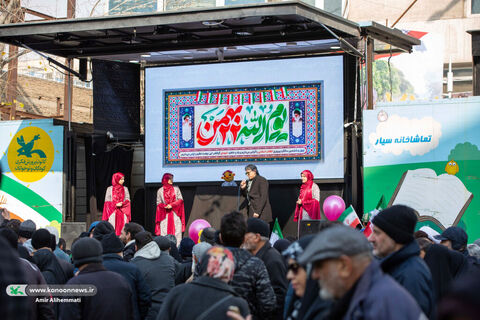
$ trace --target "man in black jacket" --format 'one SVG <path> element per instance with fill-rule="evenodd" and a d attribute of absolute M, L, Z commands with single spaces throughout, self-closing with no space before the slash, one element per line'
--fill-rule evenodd
<path fill-rule="evenodd" d="M 233 279 L 230 284 L 237 293 L 248 302 L 250 310 L 254 319 L 268 319 L 276 307 L 276 298 L 265 265 L 262 260 L 251 255 L 248 251 L 239 248 L 243 243 L 247 227 L 244 216 L 238 212 L 233 212 L 224 216 L 221 221 L 220 238 L 222 242 L 232 253 L 235 259 L 235 271 Z"/>
<path fill-rule="evenodd" d="M 150 289 L 152 303 L 146 319 L 156 319 L 158 311 L 159 311 L 165 297 L 175 284 L 175 268 L 174 259 L 165 251 L 162 252 L 157 244 L 153 239 L 149 232 L 144 231 L 136 234 L 136 243 L 137 251 L 131 261 L 133 263 L 138 267 Z"/>
<path fill-rule="evenodd" d="M 90 238 L 81 238 L 72 246 L 72 254 L 75 266 L 79 269 L 79 274 L 67 282 L 67 285 L 94 285 L 98 292 L 93 296 L 84 296 L 80 297 L 80 302 L 60 303 L 60 320 L 91 320 L 109 320 L 113 319 L 118 320 L 127 320 L 134 319 L 132 300 L 132 292 L 129 285 L 123 277 L 117 273 L 107 270 L 102 264 L 102 248 L 101 244 L 98 240 Z"/>
<path fill-rule="evenodd" d="M 273 317 L 273 319 L 282 319 L 285 296 L 288 284 L 287 283 L 286 274 L 287 272 L 284 260 L 278 251 L 271 246 L 269 240 L 270 231 L 267 223 L 259 219 L 249 218 L 247 221 L 247 231 L 244 242 L 243 248 L 247 250 L 253 255 L 257 257 L 263 261 L 267 269 L 270 279 L 270 281 L 276 296 L 277 304 Z"/>
<path fill-rule="evenodd" d="M 267 180 L 263 177 L 259 175 L 257 167 L 252 164 L 250 164 L 245 167 L 245 173 L 248 179 L 241 182 L 240 187 L 243 194 L 246 198 L 245 202 L 241 206 L 243 209 L 246 205 L 248 208 L 248 217 L 259 218 L 268 223 L 272 222 L 272 212 L 269 200 L 269 185 Z"/>
<path fill-rule="evenodd" d="M 373 231 L 368 239 L 372 244 L 374 249 L 373 254 L 381 259 L 381 267 L 383 271 L 391 276 L 413 296 L 422 310 L 429 318 L 433 315 L 434 307 L 433 286 L 431 274 L 426 264 L 420 257 L 420 249 L 413 236 L 417 218 L 415 212 L 412 208 L 402 205 L 395 205 L 380 212 L 372 219 Z"/>
<path fill-rule="evenodd" d="M 142 226 L 138 224 L 133 222 L 128 222 L 124 227 L 119 237 L 125 245 L 123 251 L 123 259 L 128 262 L 132 259 L 135 253 L 135 238 L 136 234 L 145 230 Z"/>

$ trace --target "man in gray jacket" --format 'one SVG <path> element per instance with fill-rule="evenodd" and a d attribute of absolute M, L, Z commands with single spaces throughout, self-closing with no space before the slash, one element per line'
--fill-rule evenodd
<path fill-rule="evenodd" d="M 136 234 L 135 238 L 135 242 L 137 250 L 131 262 L 135 264 L 139 268 L 142 275 L 150 290 L 152 298 L 151 299 L 152 303 L 147 316 L 146 319 L 155 319 L 165 297 L 175 284 L 175 270 L 174 259 L 166 252 L 162 252 L 156 243 L 149 232 L 144 231 Z"/>
<path fill-rule="evenodd" d="M 335 226 L 320 232 L 313 240 L 299 258 L 298 262 L 303 265 L 313 263 L 312 278 L 318 281 L 320 288 L 320 298 L 325 299 L 336 300 L 330 312 L 329 318 L 336 319 L 373 319 L 412 320 L 427 319 L 414 299 L 408 292 L 388 275 L 383 273 L 377 261 L 373 261 L 370 245 L 363 234 L 352 228 L 345 226 Z"/>

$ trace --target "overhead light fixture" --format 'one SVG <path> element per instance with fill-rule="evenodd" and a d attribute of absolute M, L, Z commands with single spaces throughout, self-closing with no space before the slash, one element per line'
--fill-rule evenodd
<path fill-rule="evenodd" d="M 205 26 L 215 26 L 220 25 L 225 21 L 221 20 L 213 20 L 209 21 L 204 21 L 201 23 Z"/>
<path fill-rule="evenodd" d="M 239 36 L 249 36 L 253 35 L 253 32 L 248 31 L 244 30 L 238 30 L 240 31 L 235 31 L 235 34 Z"/>
<path fill-rule="evenodd" d="M 337 50 L 341 49 L 341 47 L 337 45 L 333 46 L 332 46 L 329 48 L 333 50 Z"/>
<path fill-rule="evenodd" d="M 270 53 L 275 54 L 277 54 L 281 52 L 280 50 L 271 50 Z"/>
<path fill-rule="evenodd" d="M 137 63 L 140 61 L 136 60 L 129 60 L 130 63 Z"/>
<path fill-rule="evenodd" d="M 142 59 L 143 58 L 148 58 L 152 56 L 149 54 L 141 54 Z"/>
<path fill-rule="evenodd" d="M 184 56 L 183 59 L 193 59 L 193 56 Z"/>

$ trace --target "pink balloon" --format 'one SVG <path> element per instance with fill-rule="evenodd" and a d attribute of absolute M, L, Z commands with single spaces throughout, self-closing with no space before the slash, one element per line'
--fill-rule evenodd
<path fill-rule="evenodd" d="M 199 234 L 200 230 L 205 229 L 203 228 L 211 227 L 211 226 L 208 221 L 207 221 L 203 219 L 198 219 L 194 221 L 193 221 L 189 228 L 189 237 L 196 243 L 198 243 L 199 238 Z"/>
<path fill-rule="evenodd" d="M 344 200 L 340 197 L 336 195 L 331 195 L 324 200 L 323 205 L 323 210 L 324 212 L 326 217 L 331 221 L 336 221 L 345 210 L 345 204 Z"/>

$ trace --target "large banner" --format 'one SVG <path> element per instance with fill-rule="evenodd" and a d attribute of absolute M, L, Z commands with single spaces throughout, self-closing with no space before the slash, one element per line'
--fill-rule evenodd
<path fill-rule="evenodd" d="M 385 196 L 390 205 L 399 204 L 409 205 L 419 212 L 419 227 L 427 225 L 440 232 L 450 226 L 459 226 L 466 229 L 471 242 L 480 237 L 480 181 L 478 177 L 480 170 L 480 122 L 480 99 L 465 99 L 441 100 L 426 103 L 384 104 L 373 110 L 364 111 L 364 187 L 365 207 L 367 211 L 374 208 L 381 196 Z"/>
<path fill-rule="evenodd" d="M 0 207 L 8 210 L 11 219 L 18 219 L 22 221 L 29 219 L 33 220 L 38 228 L 52 225 L 58 228 L 62 220 L 63 182 L 63 126 L 54 126 L 51 119 L 41 120 L 7 121 L 0 122 L 0 142 L 2 177 L 0 188 Z"/>
<path fill-rule="evenodd" d="M 164 164 L 218 163 L 223 162 L 254 161 L 317 160 L 321 158 L 321 103 L 322 82 L 315 83 L 261 87 L 205 89 L 185 91 L 165 91 L 165 157 Z"/>

